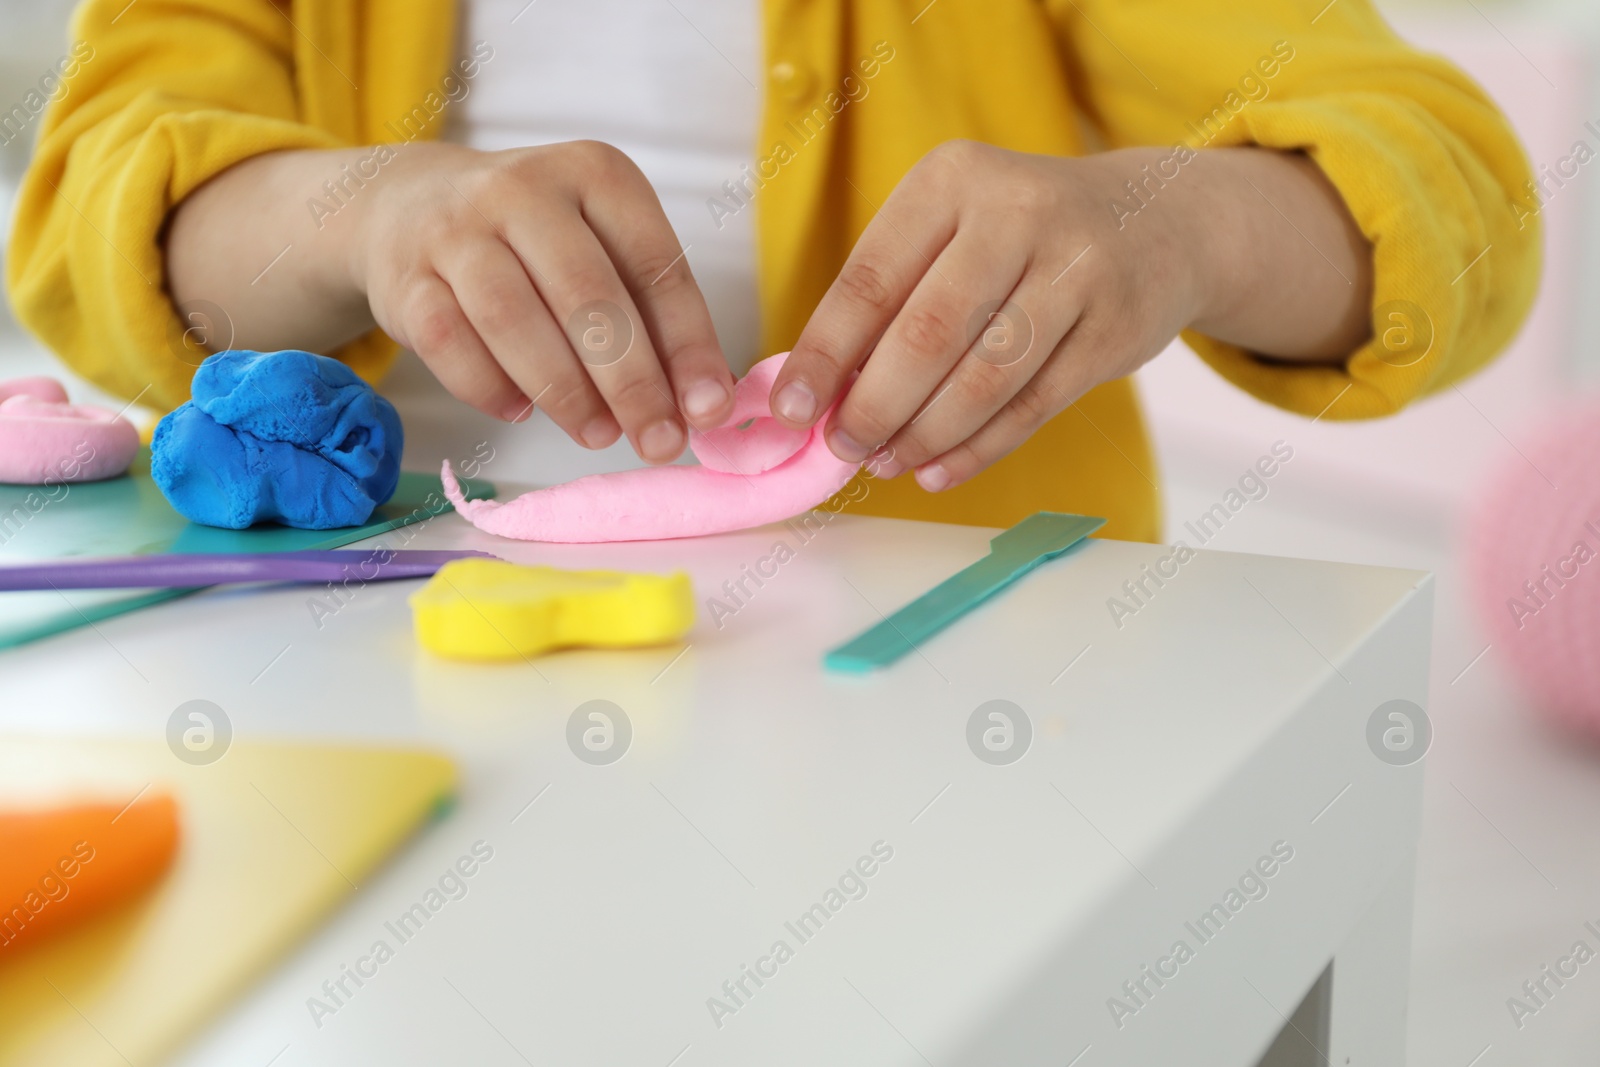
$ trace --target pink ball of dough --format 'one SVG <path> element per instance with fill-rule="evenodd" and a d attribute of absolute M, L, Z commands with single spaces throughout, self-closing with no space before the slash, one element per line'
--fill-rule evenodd
<path fill-rule="evenodd" d="M 14 393 L 0 402 L 0 482 L 33 485 L 96 481 L 120 475 L 127 470 L 139 449 L 139 435 L 130 421 L 106 409 L 39 398 L 38 393 L 16 392 L 14 382 L 5 384 Z"/>
<path fill-rule="evenodd" d="M 64 387 L 55 379 L 43 376 L 16 378 L 0 383 L 0 403 L 14 396 L 27 396 L 42 401 L 53 403 L 68 403 L 68 396 Z"/>
<path fill-rule="evenodd" d="M 1600 403 L 1593 402 L 1544 422 L 1540 432 L 1522 448 L 1527 459 L 1515 458 L 1492 477 L 1469 518 L 1464 563 L 1473 597 L 1492 647 L 1531 696 L 1538 711 L 1564 725 L 1600 737 L 1600 465 Z"/>

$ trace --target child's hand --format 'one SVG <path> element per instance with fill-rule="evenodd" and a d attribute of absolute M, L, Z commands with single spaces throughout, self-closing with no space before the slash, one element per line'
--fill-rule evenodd
<path fill-rule="evenodd" d="M 645 175 L 620 151 L 594 141 L 570 143 L 487 153 L 445 144 L 405 145 L 370 188 L 351 199 L 358 215 L 350 244 L 350 270 L 378 325 L 421 358 L 453 396 L 491 415 L 508 420 L 525 417 L 536 403 L 576 441 L 593 449 L 611 445 L 623 431 L 641 457 L 652 462 L 671 461 L 687 443 L 682 414 L 702 429 L 719 425 L 732 409 L 732 381 L 708 313 L 676 238 Z"/>
<path fill-rule="evenodd" d="M 1371 259 L 1335 191 L 1309 161 L 1259 149 L 1130 149 L 1077 159 L 1022 154 L 972 142 L 953 142 L 933 151 L 911 170 L 868 224 L 841 272 L 809 321 L 774 386 L 772 413 L 791 426 L 809 426 L 859 367 L 860 375 L 830 420 L 826 437 L 835 455 L 857 461 L 885 443 L 893 451 L 877 473 L 889 477 L 914 467 L 923 487 L 933 492 L 963 482 L 1007 454 L 1094 385 L 1133 372 L 1189 324 L 1288 359 L 1328 359 L 1361 343 L 1366 327 L 1363 278 Z"/>

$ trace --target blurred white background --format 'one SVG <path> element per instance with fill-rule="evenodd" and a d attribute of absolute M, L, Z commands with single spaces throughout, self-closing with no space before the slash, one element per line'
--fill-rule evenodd
<path fill-rule="evenodd" d="M 1435 725 L 1419 876 L 1411 1006 L 1412 1067 L 1593 1064 L 1600 1045 L 1600 973 L 1583 972 L 1519 1031 L 1505 1005 L 1524 981 L 1571 947 L 1586 920 L 1600 920 L 1600 751 L 1554 733 L 1531 716 L 1465 607 L 1455 557 L 1462 511 L 1493 466 L 1515 459 L 1515 446 L 1553 405 L 1584 389 L 1600 389 L 1600 319 L 1591 294 L 1600 294 L 1600 218 L 1594 208 L 1600 179 L 1585 168 L 1544 210 L 1548 241 L 1545 290 L 1532 319 L 1511 351 L 1486 373 L 1383 424 L 1308 424 L 1255 403 L 1221 383 L 1190 354 L 1176 346 L 1139 375 L 1158 442 L 1170 535 L 1211 503 L 1277 438 L 1293 443 L 1296 459 L 1273 481 L 1271 495 L 1229 523 L 1210 548 L 1419 567 L 1439 576 L 1431 712 Z M 1553 163 L 1600 118 L 1600 91 L 1591 72 L 1600 53 L 1600 6 L 1591 1 L 1391 3 L 1382 5 L 1402 34 L 1459 62 L 1495 96 L 1517 125 L 1535 165 Z M 19 99 L 67 48 L 67 0 L 0 0 L 0 102 Z M 0 378 L 45 371 L 67 379 L 74 398 L 95 398 L 0 313 Z M 0 149 L 0 255 L 26 147 L 21 139 Z M 1326 0 L 1282 0 L 1313 14 Z"/>
<path fill-rule="evenodd" d="M 73 5 L 65 0 L 0 0 L 0 99 L 7 110 L 24 95 L 64 52 L 68 41 L 66 24 Z M 20 138 L 0 147 L 0 195 L 6 208 L 0 221 L 0 248 L 8 232 L 11 214 L 10 206 L 16 183 L 25 164 L 31 141 Z M 6 322 L 11 325 L 8 312 Z"/>

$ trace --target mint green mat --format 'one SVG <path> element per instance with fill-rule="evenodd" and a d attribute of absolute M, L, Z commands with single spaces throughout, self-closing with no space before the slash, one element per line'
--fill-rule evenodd
<path fill-rule="evenodd" d="M 278 552 L 336 548 L 451 511 L 437 476 L 404 471 L 391 502 L 377 509 L 365 525 L 331 530 L 301 530 L 268 523 L 240 531 L 193 525 L 171 508 L 150 478 L 148 451 L 141 451 L 128 476 L 99 482 L 38 487 L 0 484 L 0 565 L 42 559 L 176 553 Z M 0 593 L 0 650 L 188 594 L 188 589 Z M 464 480 L 462 484 L 471 498 L 493 497 L 495 488 L 486 481 Z"/>

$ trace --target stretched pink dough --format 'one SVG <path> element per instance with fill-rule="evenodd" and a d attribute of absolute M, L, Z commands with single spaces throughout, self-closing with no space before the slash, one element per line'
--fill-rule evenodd
<path fill-rule="evenodd" d="M 820 503 L 842 489 L 860 465 L 835 458 L 821 437 L 826 415 L 809 431 L 791 431 L 771 418 L 768 403 L 770 389 L 787 352 L 759 362 L 736 386 L 734 411 L 726 426 L 704 434 L 690 433 L 690 447 L 703 466 L 666 466 L 595 475 L 523 495 L 509 502 L 467 501 L 447 460 L 441 474 L 448 499 L 469 522 L 487 532 L 520 540 L 584 543 L 688 537 L 739 530 L 786 519 Z M 737 427 L 754 418 L 746 430 Z"/>
<path fill-rule="evenodd" d="M 10 394 L 0 401 L 0 483 L 38 485 L 101 480 L 119 475 L 128 469 L 139 448 L 138 434 L 132 423 L 111 411 L 91 405 L 73 405 L 49 398 L 64 394 L 59 385 L 48 379 L 26 379 L 0 384 L 0 391 Z M 54 389 L 41 387 L 40 382 L 48 382 Z"/>

